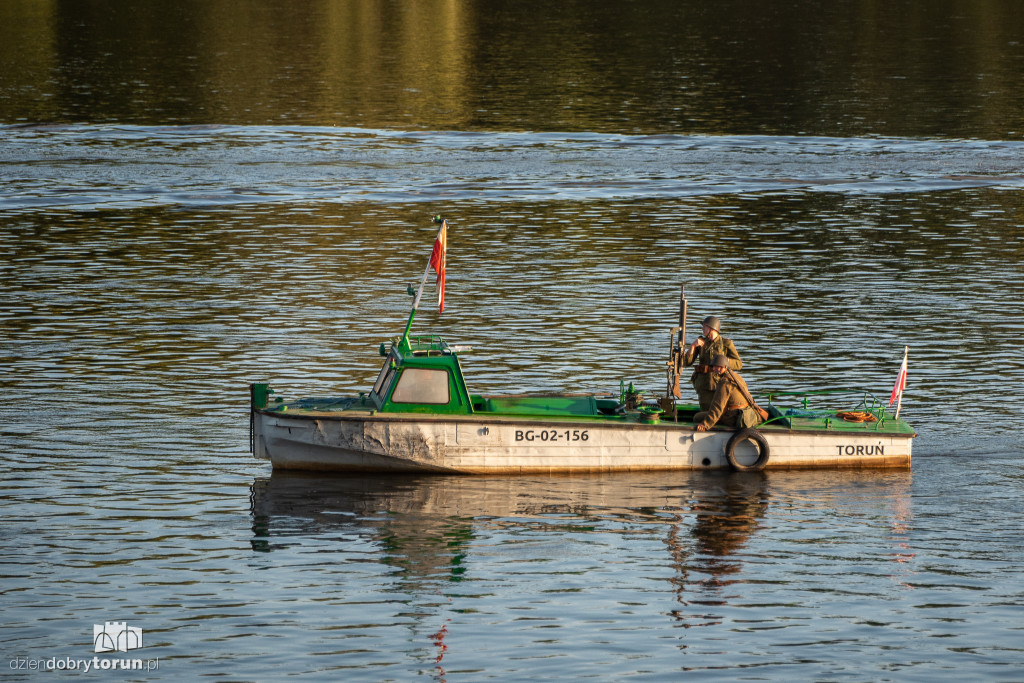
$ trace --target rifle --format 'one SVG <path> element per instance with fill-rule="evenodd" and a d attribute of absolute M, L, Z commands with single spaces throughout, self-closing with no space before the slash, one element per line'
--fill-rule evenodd
<path fill-rule="evenodd" d="M 678 327 L 670 328 L 670 347 L 667 376 L 668 381 L 667 394 L 677 399 L 681 397 L 680 381 L 679 377 L 683 366 L 685 335 L 687 311 L 687 300 L 685 294 L 685 286 L 681 285 L 680 311 L 679 315 L 680 323 Z"/>
<path fill-rule="evenodd" d="M 744 384 L 735 377 L 732 370 L 726 367 L 726 376 L 740 389 L 748 403 L 757 413 L 761 421 L 764 422 L 768 420 L 769 416 L 768 412 L 758 406 Z"/>

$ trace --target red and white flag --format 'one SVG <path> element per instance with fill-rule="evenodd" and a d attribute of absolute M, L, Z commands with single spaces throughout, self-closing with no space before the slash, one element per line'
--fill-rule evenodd
<path fill-rule="evenodd" d="M 909 348 L 905 347 L 905 355 L 896 381 L 893 388 L 889 402 L 889 406 L 901 399 L 903 391 L 905 390 L 907 381 L 907 369 L 908 363 L 907 359 L 908 349 Z"/>
<path fill-rule="evenodd" d="M 443 220 L 442 225 L 437 235 L 433 248 L 429 263 L 437 274 L 436 282 L 438 294 L 439 313 L 443 313 L 444 307 L 444 298 L 446 261 L 447 221 Z"/>

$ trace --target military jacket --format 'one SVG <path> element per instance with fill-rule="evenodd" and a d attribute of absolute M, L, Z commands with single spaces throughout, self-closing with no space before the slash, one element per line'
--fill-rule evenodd
<path fill-rule="evenodd" d="M 699 396 L 713 390 L 710 380 L 712 373 L 700 371 L 701 366 L 709 367 L 712 359 L 715 355 L 724 355 L 728 357 L 730 370 L 736 371 L 742 369 L 742 361 L 732 341 L 720 335 L 715 340 L 704 344 L 696 353 L 690 353 L 688 347 L 683 359 L 684 366 L 694 365 L 694 371 L 691 376 L 690 381 Z"/>
<path fill-rule="evenodd" d="M 736 371 L 742 369 L 742 361 L 732 341 L 720 335 L 713 341 L 707 342 L 695 353 L 690 353 L 688 347 L 684 359 L 684 366 L 695 365 L 710 365 L 711 359 L 716 355 L 726 355 L 729 359 L 729 369 Z"/>
<path fill-rule="evenodd" d="M 736 372 L 729 375 L 713 376 L 714 395 L 706 416 L 701 424 L 706 428 L 712 427 L 728 413 L 734 418 L 735 412 L 750 407 L 746 396 L 749 392 L 745 382 Z"/>

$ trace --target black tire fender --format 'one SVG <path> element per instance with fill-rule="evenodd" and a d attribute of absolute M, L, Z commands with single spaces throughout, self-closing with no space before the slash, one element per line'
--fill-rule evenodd
<path fill-rule="evenodd" d="M 764 436 L 754 428 L 745 428 L 735 432 L 726 444 L 725 454 L 730 466 L 737 471 L 759 471 L 764 469 L 769 459 L 769 446 Z M 749 465 L 744 465 L 738 462 L 735 457 L 735 448 L 745 440 L 752 440 L 758 448 L 759 455 L 756 461 Z"/>

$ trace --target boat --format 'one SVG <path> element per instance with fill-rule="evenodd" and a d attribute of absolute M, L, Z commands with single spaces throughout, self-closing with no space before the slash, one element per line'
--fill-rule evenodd
<path fill-rule="evenodd" d="M 866 389 L 834 388 L 793 391 L 769 391 L 757 395 L 766 417 L 757 426 L 739 430 L 718 425 L 700 432 L 692 420 L 700 407 L 676 397 L 681 368 L 679 357 L 684 347 L 687 304 L 685 294 L 681 295 L 680 326 L 671 328 L 666 391 L 651 397 L 622 381 L 617 392 L 582 394 L 551 393 L 484 395 L 469 392 L 460 356 L 471 349 L 448 343 L 439 336 L 409 334 L 430 269 L 436 270 L 442 311 L 447 222 L 442 220 L 432 255 L 403 333 L 377 348 L 384 360 L 373 386 L 355 395 L 284 400 L 268 382 L 250 383 L 250 450 L 256 458 L 270 461 L 274 470 L 304 470 L 364 473 L 523 474 L 725 469 L 744 470 L 831 468 L 910 468 L 914 429 L 898 415 Z"/>

